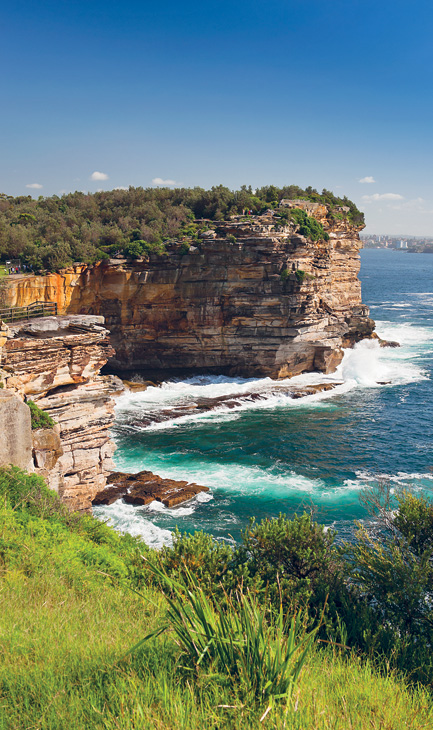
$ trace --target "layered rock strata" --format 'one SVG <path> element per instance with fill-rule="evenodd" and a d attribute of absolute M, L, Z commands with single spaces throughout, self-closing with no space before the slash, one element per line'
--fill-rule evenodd
<path fill-rule="evenodd" d="M 59 311 L 103 315 L 111 332 L 115 354 L 109 361 L 116 369 L 148 371 L 150 377 L 185 371 L 202 371 L 281 378 L 312 370 L 333 371 L 342 358 L 342 349 L 373 333 L 374 324 L 361 300 L 359 273 L 359 227 L 350 224 L 343 211 L 339 220 L 333 219 L 324 205 L 309 207 L 308 212 L 321 222 L 330 239 L 314 242 L 299 234 L 296 223 L 282 223 L 270 210 L 267 215 L 237 218 L 221 223 L 201 222 L 209 228 L 188 251 L 178 243 L 169 244 L 167 254 L 133 262 L 118 259 L 92 267 L 78 266 L 48 277 L 24 277 L 8 291 L 9 304 L 24 305 L 36 300 L 57 301 Z"/>
<path fill-rule="evenodd" d="M 18 323 L 10 327 L 10 335 L 2 347 L 2 377 L 7 393 L 32 399 L 53 418 L 56 424 L 54 428 L 38 429 L 32 432 L 33 465 L 36 472 L 44 476 L 51 488 L 58 492 L 64 502 L 75 510 L 90 510 L 92 497 L 105 486 L 107 477 L 113 470 L 112 456 L 115 448 L 108 432 L 114 421 L 114 396 L 124 389 L 120 379 L 114 376 L 100 376 L 99 371 L 113 351 L 109 339 L 109 332 L 103 325 L 103 318 L 94 316 L 51 317 Z"/>
<path fill-rule="evenodd" d="M 136 474 L 132 474 L 117 472 L 111 474 L 107 481 L 109 485 L 92 499 L 92 505 L 109 505 L 122 498 L 126 503 L 143 506 L 149 504 L 153 501 L 159 501 L 170 509 L 191 499 L 201 492 L 208 492 L 210 488 L 185 481 L 162 478 L 149 471 L 143 471 Z"/>

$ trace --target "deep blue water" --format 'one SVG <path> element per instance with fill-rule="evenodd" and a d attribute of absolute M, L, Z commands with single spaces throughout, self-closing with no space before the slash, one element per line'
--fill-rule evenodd
<path fill-rule="evenodd" d="M 319 510 L 319 519 L 336 527 L 342 536 L 349 533 L 355 519 L 364 516 L 358 499 L 361 489 L 382 479 L 414 489 L 433 490 L 433 404 L 430 381 L 433 364 L 433 255 L 375 250 L 361 251 L 361 273 L 363 301 L 370 306 L 380 337 L 401 342 L 401 348 L 381 349 L 375 342 L 363 342 L 347 353 L 337 373 L 330 376 L 308 375 L 295 379 L 302 383 L 327 380 L 341 383 L 335 391 L 295 401 L 269 392 L 276 385 L 267 379 L 249 381 L 222 377 L 192 378 L 119 398 L 114 436 L 118 448 L 115 458 L 118 469 L 129 471 L 149 469 L 160 475 L 188 479 L 211 487 L 211 493 L 171 511 L 156 502 L 142 509 L 118 502 L 109 507 L 95 509 L 96 514 L 133 533 L 142 535 L 150 544 L 158 545 L 170 540 L 170 531 L 177 525 L 182 530 L 204 529 L 223 539 L 237 539 L 251 516 L 259 518 L 275 516 L 280 512 L 291 513 L 313 503 Z M 238 409 L 218 408 L 209 413 L 157 422 L 161 409 L 195 401 L 199 397 L 241 392 L 260 391 L 265 397 L 260 403 L 244 400 Z M 146 427 L 139 424 L 144 418 L 151 421 L 154 414 L 156 422 Z"/>

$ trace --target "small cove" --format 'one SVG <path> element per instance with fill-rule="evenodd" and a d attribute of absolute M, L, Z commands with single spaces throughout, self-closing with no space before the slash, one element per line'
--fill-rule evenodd
<path fill-rule="evenodd" d="M 375 342 L 362 342 L 347 353 L 337 372 L 331 375 L 310 374 L 294 379 L 298 384 L 339 381 L 337 389 L 296 400 L 275 391 L 275 382 L 268 379 L 238 379 L 221 376 L 199 376 L 168 382 L 142 392 L 130 392 L 118 399 L 113 437 L 117 445 L 115 464 L 122 471 L 150 470 L 162 476 L 192 480 L 210 487 L 211 491 L 171 511 L 156 501 L 142 509 L 118 502 L 110 506 L 95 508 L 95 514 L 125 531 L 140 535 L 155 547 L 170 541 L 173 528 L 190 531 L 202 529 L 223 540 L 237 540 L 250 518 L 274 517 L 280 512 L 292 514 L 306 506 L 315 505 L 320 520 L 335 528 L 342 537 L 349 535 L 355 519 L 364 517 L 358 496 L 361 488 L 386 478 L 394 485 L 433 492 L 433 405 L 430 380 L 433 367 L 433 255 L 377 250 L 361 251 L 363 301 L 371 307 L 371 315 L 377 322 L 377 333 L 385 339 L 399 341 L 402 347 L 382 349 Z M 232 409 L 222 403 L 210 411 L 185 415 L 185 407 L 201 398 L 214 398 L 243 392 L 247 395 Z M 260 401 L 247 397 L 250 392 L 260 394 Z M 180 408 L 182 415 L 176 418 L 176 408 Z M 172 417 L 161 418 L 163 411 Z"/>

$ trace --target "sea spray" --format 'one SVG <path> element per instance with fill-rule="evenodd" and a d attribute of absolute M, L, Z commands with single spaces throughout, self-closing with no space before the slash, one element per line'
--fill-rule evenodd
<path fill-rule="evenodd" d="M 119 448 L 115 457 L 118 468 L 129 472 L 147 468 L 163 476 L 192 480 L 212 488 L 205 501 L 197 499 L 173 511 L 157 505 L 139 509 L 119 502 L 98 512 L 105 519 L 110 517 L 119 528 L 140 534 L 153 546 L 170 541 L 170 532 L 176 525 L 186 530 L 204 529 L 225 540 L 238 539 L 250 516 L 275 516 L 281 511 L 289 513 L 314 504 L 319 510 L 319 518 L 345 535 L 350 535 L 354 519 L 363 515 L 358 499 L 361 489 L 387 479 L 395 486 L 432 492 L 433 456 L 431 452 L 433 408 L 429 378 L 432 371 L 433 327 L 433 293 L 425 294 L 433 279 L 433 257 L 425 261 L 426 273 L 418 267 L 416 277 L 394 280 L 395 290 L 388 290 L 387 280 L 377 263 L 382 252 L 362 252 L 371 259 L 367 293 L 374 304 L 371 314 L 378 319 L 377 332 L 381 338 L 401 342 L 400 348 L 380 348 L 378 341 L 363 341 L 347 352 L 335 374 L 306 373 L 289 381 L 299 387 L 326 382 L 339 383 L 334 390 L 294 401 L 287 393 L 287 381 L 273 381 L 268 378 L 228 378 L 224 376 L 196 376 L 123 396 L 118 402 L 115 438 Z M 239 404 L 230 408 L 222 404 L 207 412 L 159 420 L 163 410 L 196 403 L 201 399 L 231 395 L 239 396 Z M 409 284 L 415 288 L 403 298 L 397 288 Z M 390 266 L 396 258 L 387 255 L 386 272 L 392 274 Z M 260 402 L 248 397 L 252 393 L 260 394 Z"/>

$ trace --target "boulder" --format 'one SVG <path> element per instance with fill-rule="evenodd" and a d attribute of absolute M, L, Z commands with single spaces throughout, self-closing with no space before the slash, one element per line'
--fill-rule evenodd
<path fill-rule="evenodd" d="M 8 390 L 0 389 L 0 466 L 14 465 L 23 469 L 27 469 L 32 468 L 32 441 L 31 416 L 29 407 L 18 397 Z"/>
<path fill-rule="evenodd" d="M 156 500 L 162 503 L 170 509 L 191 499 L 199 493 L 210 491 L 207 487 L 181 480 L 166 479 L 147 471 L 143 471 L 136 474 L 114 472 L 106 479 L 109 486 L 97 494 L 92 501 L 93 505 L 108 505 L 120 498 L 130 504 L 144 506 Z"/>

